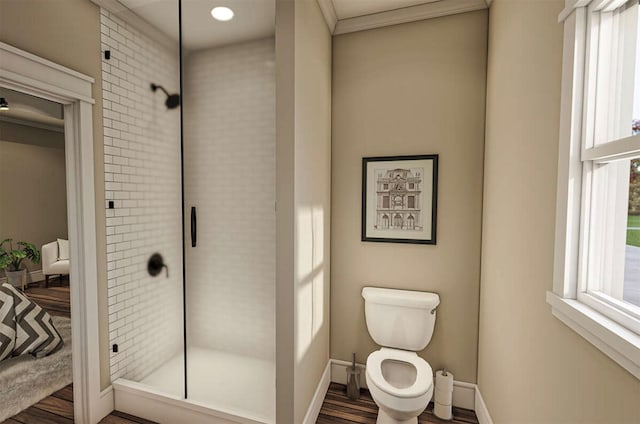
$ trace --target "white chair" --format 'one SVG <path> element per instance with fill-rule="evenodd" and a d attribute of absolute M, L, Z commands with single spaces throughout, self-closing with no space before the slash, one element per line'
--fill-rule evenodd
<path fill-rule="evenodd" d="M 49 276 L 54 275 L 69 275 L 69 271 L 70 267 L 68 258 L 61 258 L 58 240 L 53 242 L 49 243 L 42 246 L 41 256 L 42 262 L 42 271 L 45 277 L 45 286 L 48 287 L 49 283 Z M 68 244 L 65 249 L 68 253 Z M 68 243 L 68 241 L 64 240 L 62 241 Z"/>

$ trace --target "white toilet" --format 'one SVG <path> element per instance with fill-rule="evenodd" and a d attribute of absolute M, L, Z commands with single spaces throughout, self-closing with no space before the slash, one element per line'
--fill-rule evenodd
<path fill-rule="evenodd" d="M 383 348 L 368 355 L 366 366 L 366 382 L 373 399 L 379 407 L 377 424 L 417 424 L 417 418 L 426 408 L 433 395 L 433 372 L 429 364 L 415 353 L 426 347 L 430 341 L 433 333 L 436 315 L 435 310 L 440 301 L 438 295 L 434 293 L 366 287 L 361 291 L 365 302 L 365 313 L 367 328 L 374 341 Z"/>

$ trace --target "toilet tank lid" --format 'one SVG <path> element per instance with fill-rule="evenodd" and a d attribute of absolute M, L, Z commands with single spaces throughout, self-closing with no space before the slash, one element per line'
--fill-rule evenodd
<path fill-rule="evenodd" d="M 435 308 L 440 303 L 439 296 L 435 293 L 393 289 L 370 287 L 364 287 L 362 291 L 362 295 L 365 301 L 378 304 L 383 304 L 410 307 L 416 308 L 429 309 Z"/>

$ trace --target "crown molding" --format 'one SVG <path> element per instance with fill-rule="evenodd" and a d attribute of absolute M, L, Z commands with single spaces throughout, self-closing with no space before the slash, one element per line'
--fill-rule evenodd
<path fill-rule="evenodd" d="M 320 6 L 328 26 L 332 34 L 336 35 L 372 29 L 387 26 L 434 18 L 450 15 L 486 9 L 488 8 L 491 0 L 443 0 L 372 14 L 345 19 L 337 20 L 334 27 L 331 12 L 325 13 L 325 9 L 333 11 L 333 16 L 335 16 L 332 0 L 317 0 Z"/>
<path fill-rule="evenodd" d="M 320 8 L 328 27 L 331 34 L 333 34 L 336 25 L 338 21 L 333 2 L 333 0 L 317 0 Z"/>

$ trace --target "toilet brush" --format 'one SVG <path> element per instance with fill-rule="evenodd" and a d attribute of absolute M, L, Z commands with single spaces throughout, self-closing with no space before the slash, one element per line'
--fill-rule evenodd
<path fill-rule="evenodd" d="M 360 393 L 360 370 L 356 368 L 355 353 L 352 353 L 352 365 L 347 368 L 347 395 L 349 399 L 354 400 L 358 400 Z"/>

